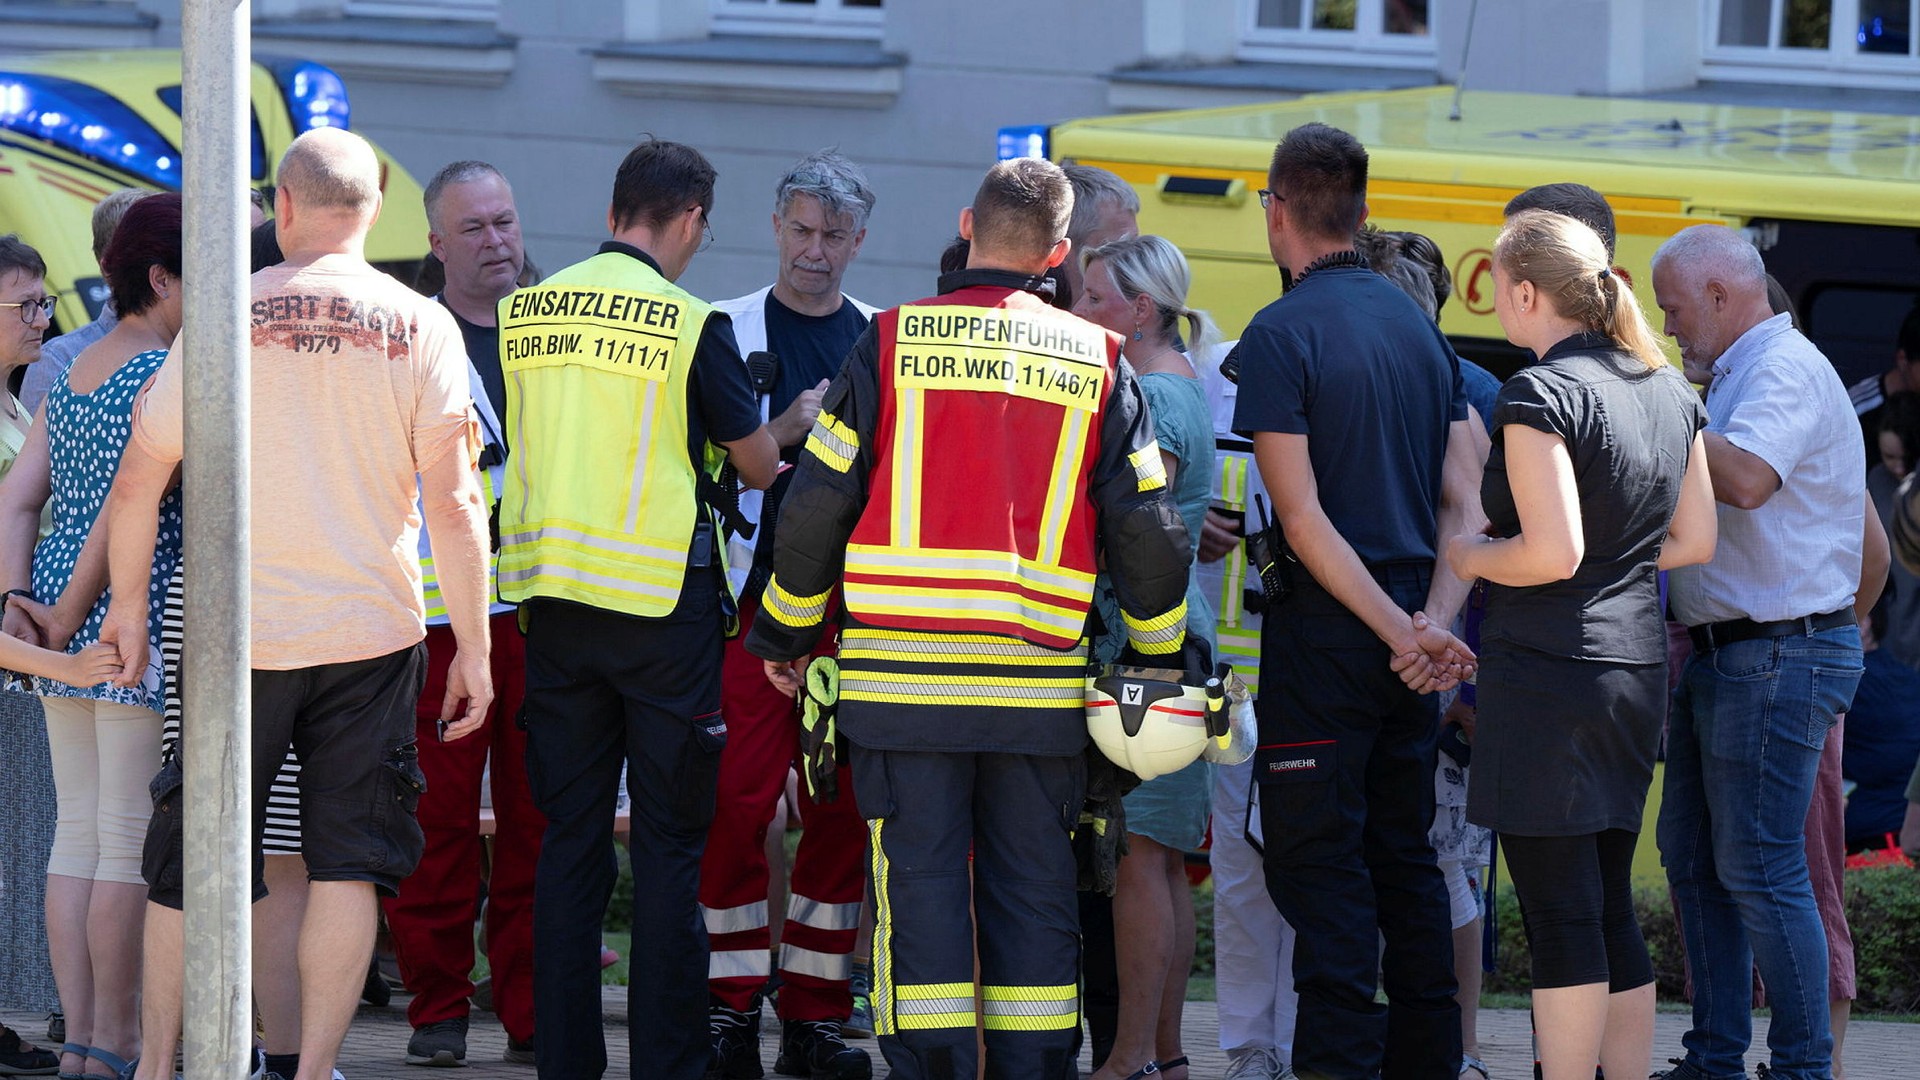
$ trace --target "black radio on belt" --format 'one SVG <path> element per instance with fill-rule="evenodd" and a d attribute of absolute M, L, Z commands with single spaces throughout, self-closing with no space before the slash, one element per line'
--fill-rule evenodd
<path fill-rule="evenodd" d="M 1279 524 L 1269 518 L 1264 500 L 1256 493 L 1252 500 L 1258 514 L 1260 527 L 1257 531 L 1248 531 L 1245 540 L 1248 561 L 1258 574 L 1261 584 L 1261 593 L 1266 611 L 1276 608 L 1287 599 L 1293 588 L 1292 571 L 1290 565 L 1294 560 Z"/>

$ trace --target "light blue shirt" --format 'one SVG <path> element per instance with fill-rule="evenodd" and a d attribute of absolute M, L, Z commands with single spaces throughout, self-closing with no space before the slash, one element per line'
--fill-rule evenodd
<path fill-rule="evenodd" d="M 23 379 L 20 401 L 30 415 L 35 414 L 53 386 L 71 367 L 79 353 L 106 335 L 119 321 L 112 303 L 108 300 L 95 320 L 82 327 L 44 343 L 39 360 L 28 366 Z"/>
<path fill-rule="evenodd" d="M 1744 617 L 1759 621 L 1778 621 L 1835 611 L 1851 606 L 1861 572 L 1865 479 L 1863 437 L 1848 393 L 1828 359 L 1782 314 L 1752 327 L 1719 357 L 1706 403 L 1709 429 L 1765 461 L 1782 480 L 1781 488 L 1759 508 L 1749 511 L 1718 503 L 1718 544 L 1710 563 L 1676 569 L 1670 573 L 1670 598 L 1675 617 L 1689 626 Z"/>

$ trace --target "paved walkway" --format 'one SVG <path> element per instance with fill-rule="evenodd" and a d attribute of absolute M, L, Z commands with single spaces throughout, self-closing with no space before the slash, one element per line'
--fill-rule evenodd
<path fill-rule="evenodd" d="M 452 1080 L 534 1080 L 533 1068 L 505 1064 L 501 1059 L 507 1037 L 487 1013 L 476 1013 L 469 1039 L 470 1068 L 459 1072 L 439 1072 L 402 1065 L 402 1055 L 409 1032 L 402 997 L 391 1006 L 379 1009 L 363 1007 L 349 1037 L 339 1068 L 351 1080 L 432 1080 L 436 1075 Z M 1855 1023 L 1846 1038 L 1847 1080 L 1913 1080 L 1920 1077 L 1920 1024 Z M 1526 1080 L 1531 1077 L 1532 1059 L 1528 1013 L 1515 1010 L 1491 1010 L 1480 1013 L 1481 1057 L 1487 1062 L 1492 1080 Z M 1214 1080 L 1224 1072 L 1226 1058 L 1218 1051 L 1216 1009 L 1212 1002 L 1194 1002 L 1187 1006 L 1185 1028 L 1191 1080 Z M 625 989 L 607 988 L 604 999 L 609 1039 L 609 1080 L 624 1080 L 629 1074 L 625 1030 Z M 1679 1052 L 1687 1017 L 1663 1011 L 1657 1018 L 1656 1065 Z M 30 1039 L 45 1035 L 44 1018 L 14 1014 L 0 1017 Z M 769 1014 L 762 1055 L 771 1075 L 777 1027 Z M 874 1042 L 857 1041 L 874 1055 L 876 1079 L 889 1075 Z M 1763 1047 L 1767 1020 L 1755 1018 L 1755 1041 Z M 1749 1054 L 1749 1067 L 1765 1059 L 1762 1054 Z M 1090 1073 L 1092 1064 L 1082 1059 L 1083 1072 Z"/>

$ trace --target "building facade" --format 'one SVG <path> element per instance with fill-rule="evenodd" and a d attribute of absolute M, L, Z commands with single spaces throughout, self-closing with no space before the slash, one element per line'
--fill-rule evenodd
<path fill-rule="evenodd" d="M 700 146 L 720 170 L 712 249 L 697 259 L 682 284 L 715 298 L 742 293 L 772 280 L 771 187 L 785 166 L 807 151 L 833 145 L 868 167 L 880 200 L 847 289 L 872 303 L 889 304 L 931 291 L 935 263 L 995 146 L 997 128 L 1124 111 L 1256 102 L 1305 93 L 1461 82 L 1472 88 L 1579 94 L 1654 95 L 1920 112 L 1919 0 L 1251 0 L 434 0 L 254 0 L 254 52 L 302 56 L 333 66 L 349 85 L 353 127 L 378 141 L 423 182 L 446 161 L 479 157 L 497 164 L 515 185 L 531 257 L 545 269 L 583 258 L 603 236 L 612 172 L 625 151 L 646 132 Z M 165 0 L 0 0 L 0 49 L 169 47 L 179 44 L 179 3 Z"/>

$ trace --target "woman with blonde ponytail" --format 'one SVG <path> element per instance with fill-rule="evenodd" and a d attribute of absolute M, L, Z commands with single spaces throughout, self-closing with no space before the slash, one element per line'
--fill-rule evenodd
<path fill-rule="evenodd" d="M 1665 359 L 1629 286 L 1610 268 L 1605 247 L 1590 227 L 1567 216 L 1530 209 L 1514 216 L 1499 236 L 1494 253 L 1495 311 L 1509 340 L 1540 358 L 1505 383 L 1494 408 L 1492 447 L 1481 484 L 1488 530 L 1452 538 L 1446 554 L 1454 574 L 1489 583 L 1478 677 L 1478 718 L 1467 817 L 1499 831 L 1514 886 L 1528 915 L 1533 967 L 1533 1004 L 1544 1080 L 1590 1080 L 1597 1061 L 1608 1076 L 1646 1076 L 1652 1052 L 1654 976 L 1633 912 L 1629 874 L 1666 702 L 1666 646 L 1656 571 L 1710 559 L 1716 538 L 1716 516 L 1702 437 L 1705 416 L 1697 396 Z"/>
<path fill-rule="evenodd" d="M 1187 1061 L 1181 1046 L 1182 1003 L 1195 945 L 1194 913 L 1182 855 L 1203 843 L 1211 801 L 1211 765 L 1199 760 L 1181 771 L 1147 781 L 1124 799 L 1128 849 L 1120 862 L 1113 904 L 1120 998 L 1116 1039 L 1093 1080 L 1119 1080 L 1162 1073 L 1170 1080 L 1187 1080 Z M 1153 418 L 1169 490 L 1191 537 L 1199 537 L 1211 497 L 1215 444 L 1210 405 L 1190 357 L 1200 355 L 1215 335 L 1209 318 L 1186 304 L 1191 272 L 1177 246 L 1151 234 L 1094 247 L 1082 254 L 1083 284 L 1073 312 L 1124 336 L 1122 356 L 1134 369 Z M 1095 598 L 1110 632 L 1092 645 L 1092 659 L 1112 663 L 1125 643 L 1118 607 L 1103 575 Z M 1189 641 L 1204 640 L 1211 652 L 1215 644 L 1215 616 L 1189 565 L 1186 630 Z"/>

